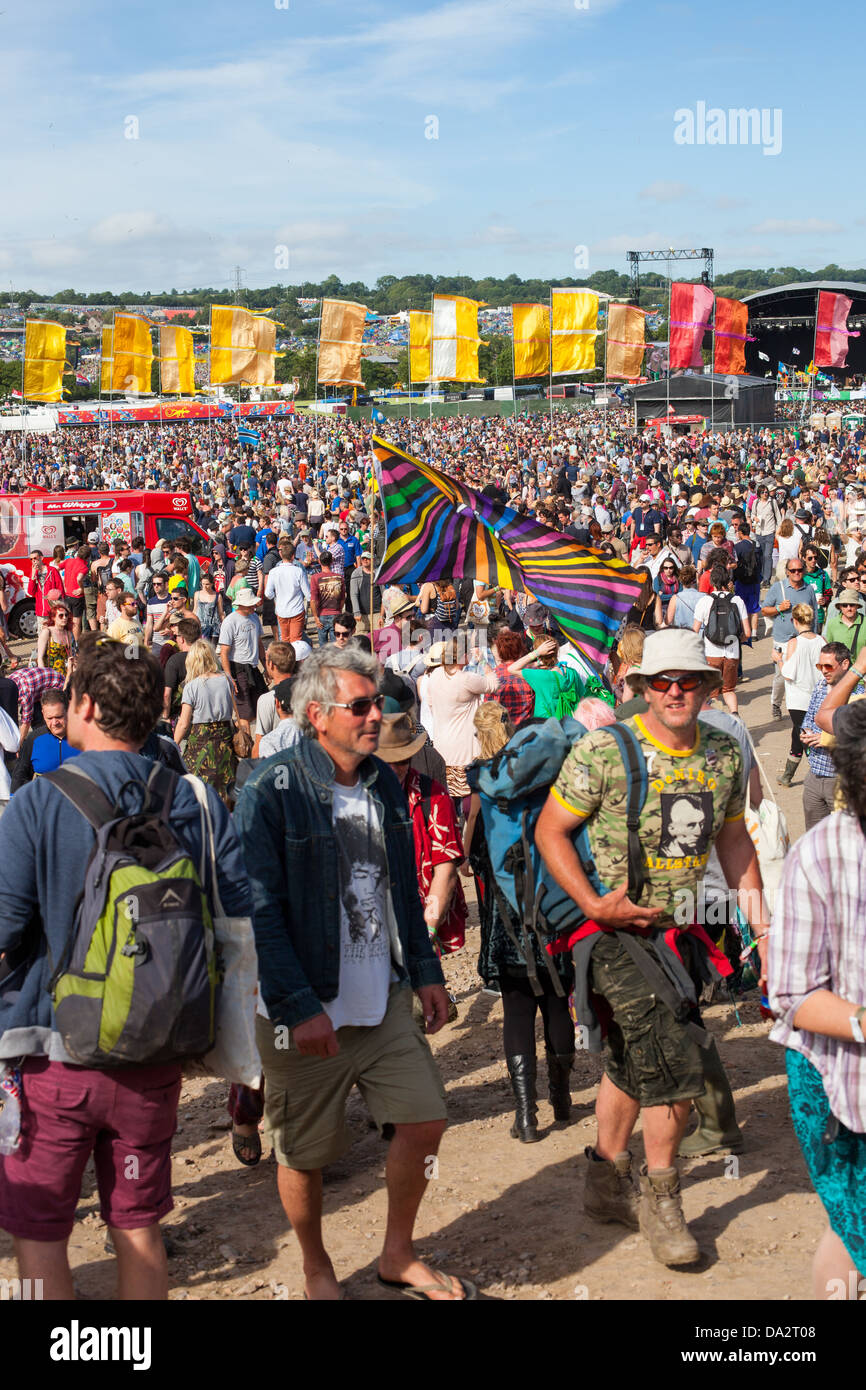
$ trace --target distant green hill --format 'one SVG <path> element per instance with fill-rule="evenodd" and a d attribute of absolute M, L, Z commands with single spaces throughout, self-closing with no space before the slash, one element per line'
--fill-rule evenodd
<path fill-rule="evenodd" d="M 629 292 L 629 276 L 612 269 L 596 272 L 583 280 L 565 277 L 523 279 L 515 274 L 503 278 L 425 275 L 381 276 L 371 288 L 360 282 L 343 283 L 335 274 L 320 283 L 284 284 L 243 291 L 242 302 L 249 308 L 276 307 L 276 317 L 290 329 L 303 330 L 296 299 L 331 297 L 360 300 L 377 313 L 393 313 L 407 309 L 427 309 L 432 293 L 461 294 L 496 307 L 517 302 L 546 302 L 551 282 L 561 286 L 584 287 L 623 297 Z M 203 309 L 213 303 L 232 302 L 234 290 L 224 287 L 206 287 L 185 293 L 175 291 L 116 294 L 106 291 L 83 294 L 70 288 L 51 296 L 32 290 L 0 293 L 0 308 L 15 304 L 25 309 L 33 302 L 53 302 L 59 304 L 190 306 Z M 866 283 L 866 269 L 847 269 L 832 264 L 813 272 L 789 266 L 765 270 L 743 269 L 718 273 L 714 288 L 718 294 L 733 297 L 791 282 L 817 280 L 844 280 Z M 644 306 L 663 302 L 666 281 L 664 276 L 650 270 L 641 273 L 641 299 Z M 698 279 L 685 274 L 685 264 L 680 273 L 681 279 Z"/>

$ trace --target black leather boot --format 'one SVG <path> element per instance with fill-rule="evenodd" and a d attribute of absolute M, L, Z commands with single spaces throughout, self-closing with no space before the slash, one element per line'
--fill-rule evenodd
<path fill-rule="evenodd" d="M 558 1054 L 546 1051 L 549 1099 L 552 1106 L 555 1121 L 568 1123 L 571 1119 L 570 1075 L 574 1060 L 574 1053 Z"/>
<path fill-rule="evenodd" d="M 512 1137 L 518 1138 L 525 1143 L 537 1142 L 539 1138 L 536 1125 L 537 1114 L 536 1103 L 536 1060 L 534 1056 L 513 1056 L 506 1059 L 515 1101 L 515 1119 L 510 1132 Z"/>

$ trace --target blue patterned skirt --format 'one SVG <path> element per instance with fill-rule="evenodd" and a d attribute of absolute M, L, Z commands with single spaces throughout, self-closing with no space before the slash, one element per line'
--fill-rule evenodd
<path fill-rule="evenodd" d="M 802 1053 L 788 1047 L 786 1054 L 789 1095 L 793 1125 L 814 1187 L 826 1210 L 831 1228 L 841 1238 L 861 1277 L 866 1273 L 866 1134 L 852 1132 L 840 1121 L 833 1120 L 820 1073 Z M 825 1142 L 824 1137 L 832 1120 L 839 1130 L 831 1142 Z"/>

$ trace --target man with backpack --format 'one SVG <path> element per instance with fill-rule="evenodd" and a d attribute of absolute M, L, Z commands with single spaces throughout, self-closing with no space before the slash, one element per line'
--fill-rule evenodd
<path fill-rule="evenodd" d="M 746 520 L 740 520 L 737 524 L 738 539 L 734 542 L 734 552 L 737 562 L 734 572 L 734 593 L 743 601 L 748 616 L 752 639 L 757 638 L 761 606 L 760 597 L 762 560 L 756 544 L 751 536 L 751 528 Z"/>
<path fill-rule="evenodd" d="M 212 1045 L 216 971 L 212 924 L 212 885 L 201 878 L 203 854 L 201 810 L 192 785 L 139 754 L 161 713 L 164 677 L 153 656 L 101 637 L 84 635 L 72 680 L 67 734 L 81 756 L 18 791 L 0 821 L 0 1066 L 20 1089 L 21 1129 L 0 1153 L 0 1227 L 13 1236 L 20 1279 L 41 1279 L 45 1299 L 68 1300 L 75 1296 L 67 1252 L 86 1163 L 93 1155 L 102 1213 L 117 1253 L 119 1299 L 165 1299 L 168 1287 L 166 1257 L 158 1222 L 171 1210 L 171 1140 L 175 1129 L 183 1059 L 206 1053 Z M 244 918 L 251 913 L 250 889 L 231 818 L 216 795 L 207 788 L 219 895 L 225 913 Z M 165 980 L 183 982 L 167 993 Z"/>
<path fill-rule="evenodd" d="M 551 877 L 580 911 L 568 938 L 575 960 L 575 1008 L 589 1049 L 600 1049 L 601 1017 L 607 1018 L 607 1059 L 597 1103 L 598 1137 L 588 1156 L 585 1210 L 597 1219 L 642 1229 L 657 1260 L 666 1265 L 694 1264 L 701 1253 L 685 1222 L 675 1161 L 693 1099 L 705 1093 L 702 1050 L 711 1042 L 700 1023 L 694 977 L 709 980 L 708 958 L 723 976 L 731 971 L 698 921 L 698 886 L 714 845 L 728 884 L 738 891 L 763 957 L 769 928 L 756 852 L 743 822 L 742 752 L 726 733 L 696 723 L 709 690 L 720 683 L 720 672 L 707 663 L 699 637 L 685 630 L 671 629 L 647 635 L 641 662 L 626 677 L 634 692 L 646 698 L 648 712 L 579 737 L 563 761 L 535 827 L 535 844 Z M 646 1153 L 640 1199 L 634 1190 L 628 1141 L 640 1113 Z"/>
<path fill-rule="evenodd" d="M 747 643 L 750 639 L 748 616 L 743 600 L 732 593 L 732 582 L 727 569 L 722 565 L 713 566 L 710 577 L 712 588 L 710 594 L 702 595 L 696 604 L 693 630 L 697 633 L 703 632 L 705 655 L 708 664 L 722 672 L 722 697 L 731 714 L 738 714 L 738 704 L 736 690 L 741 647 L 741 640 Z"/>

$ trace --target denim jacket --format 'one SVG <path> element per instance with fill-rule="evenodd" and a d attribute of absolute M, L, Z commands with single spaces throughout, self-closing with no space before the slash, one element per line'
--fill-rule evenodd
<path fill-rule="evenodd" d="M 339 991 L 340 937 L 340 907 L 333 809 L 334 763 L 317 741 L 308 737 L 265 760 L 244 786 L 234 815 L 253 892 L 255 935 L 261 993 L 272 1023 L 292 1028 L 322 1012 L 322 1003 L 335 999 Z M 399 979 L 416 988 L 444 981 L 424 920 L 416 873 L 412 824 L 404 794 L 390 767 L 371 756 L 359 766 L 359 776 L 374 801 L 383 831 L 397 935 L 391 944 L 392 963 Z"/>

